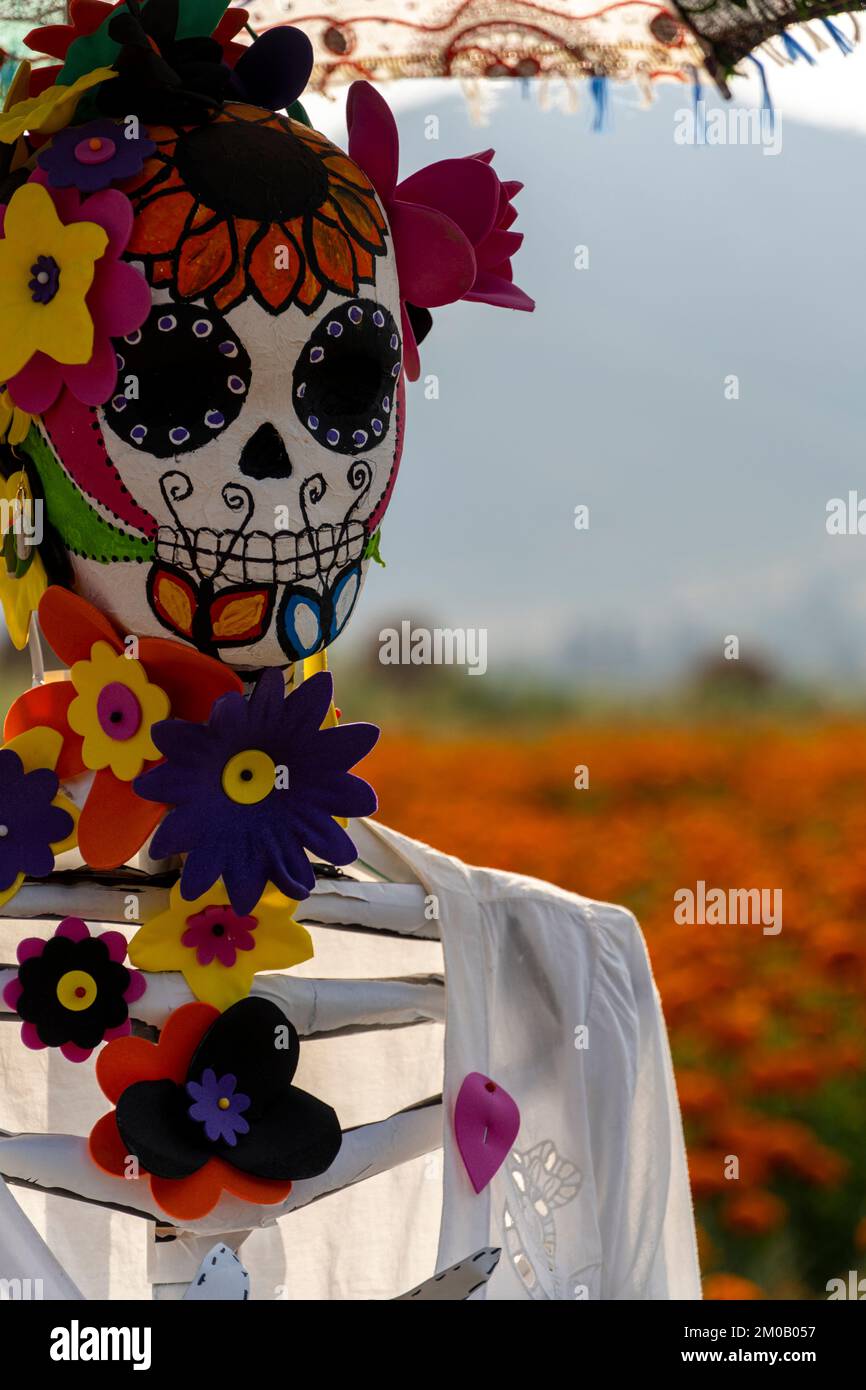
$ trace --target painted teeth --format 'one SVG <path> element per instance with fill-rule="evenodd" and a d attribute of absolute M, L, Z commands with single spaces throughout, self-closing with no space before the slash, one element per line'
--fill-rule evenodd
<path fill-rule="evenodd" d="M 221 583 L 292 583 L 298 580 L 315 578 L 320 570 L 328 571 L 336 565 L 341 567 L 360 559 L 366 542 L 366 532 L 362 522 L 352 521 L 341 538 L 342 528 L 328 525 L 296 532 L 279 532 L 273 535 L 257 530 L 240 539 L 231 531 L 217 532 L 210 528 L 201 528 L 189 534 L 195 559 L 190 554 L 183 537 L 171 527 L 160 526 L 156 540 L 156 553 L 162 561 L 206 578 L 212 576 L 220 565 Z"/>

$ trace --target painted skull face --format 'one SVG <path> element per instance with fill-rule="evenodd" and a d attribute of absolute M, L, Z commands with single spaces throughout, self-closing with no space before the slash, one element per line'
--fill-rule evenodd
<path fill-rule="evenodd" d="M 78 589 L 129 633 L 174 635 L 238 668 L 251 670 L 298 660 L 327 646 L 346 625 L 362 586 L 372 540 L 391 495 L 401 453 L 404 405 L 398 280 L 389 227 L 369 180 L 344 153 L 308 127 L 255 107 L 229 104 L 210 124 L 189 128 L 149 127 L 156 149 L 137 176 L 120 185 L 134 204 L 135 223 L 126 258 L 142 266 L 152 289 L 153 309 L 140 330 L 116 342 L 119 372 L 115 396 L 98 410 L 85 407 L 65 391 L 42 420 L 45 443 L 37 463 L 52 522 L 69 553 Z"/>

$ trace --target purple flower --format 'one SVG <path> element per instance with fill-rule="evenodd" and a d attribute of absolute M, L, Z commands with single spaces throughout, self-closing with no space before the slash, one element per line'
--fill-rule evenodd
<path fill-rule="evenodd" d="M 73 830 L 73 820 L 68 812 L 51 804 L 59 792 L 59 781 L 55 772 L 45 767 L 25 772 L 21 759 L 13 749 L 1 749 L 0 754 L 0 894 L 11 888 L 20 874 L 42 877 L 50 874 L 54 866 L 54 854 L 51 846 L 65 840 Z"/>
<path fill-rule="evenodd" d="M 139 173 L 146 159 L 155 152 L 156 144 L 144 133 L 133 133 L 133 128 L 107 119 L 98 119 L 84 125 L 70 126 L 56 134 L 49 145 L 40 152 L 37 163 L 48 175 L 51 186 L 58 189 L 72 186 L 86 193 L 91 193 Z"/>
<path fill-rule="evenodd" d="M 188 925 L 181 938 L 182 945 L 196 951 L 198 963 L 204 966 L 211 964 L 215 957 L 226 968 L 234 967 L 238 951 L 251 951 L 256 944 L 252 934 L 258 924 L 253 916 L 240 917 L 231 907 L 215 904 L 187 919 Z"/>
<path fill-rule="evenodd" d="M 222 1139 L 233 1148 L 237 1142 L 237 1136 L 249 1133 L 249 1124 L 243 1117 L 243 1113 L 251 1104 L 250 1097 L 236 1092 L 237 1078 L 229 1072 L 218 1080 L 213 1069 L 207 1067 L 202 1075 L 201 1084 L 189 1080 L 186 1084 L 186 1091 L 194 1102 L 188 1112 L 191 1118 L 203 1123 L 207 1138 L 213 1142 Z"/>
<path fill-rule="evenodd" d="M 269 881 L 292 899 L 306 898 L 316 882 L 306 849 L 330 864 L 348 865 L 358 856 L 352 841 L 334 818 L 368 815 L 377 808 L 374 789 L 348 771 L 370 751 L 380 734 L 376 726 L 358 723 L 322 729 L 332 698 L 332 679 L 326 671 L 316 674 L 285 696 L 282 672 L 273 668 L 262 675 L 249 701 L 234 691 L 216 700 L 207 725 L 172 718 L 153 725 L 152 738 L 167 761 L 141 775 L 133 784 L 138 795 L 173 807 L 155 834 L 150 853 L 157 859 L 186 853 L 180 892 L 189 901 L 202 895 L 221 877 L 235 912 L 250 914 Z"/>

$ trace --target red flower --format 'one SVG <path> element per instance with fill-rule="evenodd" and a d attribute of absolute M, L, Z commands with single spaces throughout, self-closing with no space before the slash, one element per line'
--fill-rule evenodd
<path fill-rule="evenodd" d="M 3 733 L 7 740 L 36 726 L 51 727 L 64 737 L 56 771 L 61 780 L 81 774 L 89 766 L 96 774 L 79 820 L 78 843 L 85 862 L 96 869 L 115 868 L 131 859 L 151 835 L 167 807 L 140 799 L 132 789 L 132 778 L 161 760 L 154 745 L 149 757 L 149 709 L 165 702 L 173 716 L 198 722 L 206 721 L 216 698 L 230 691 L 243 691 L 240 677 L 219 662 L 169 638 L 139 637 L 136 660 L 126 660 L 126 646 L 107 618 L 79 596 L 54 585 L 44 593 L 39 610 L 40 625 L 50 646 L 70 668 L 78 667 L 71 679 L 51 681 L 26 692 L 11 705 Z M 97 693 L 93 688 L 94 675 L 107 664 L 115 663 L 118 674 Z M 137 763 L 128 757 L 135 744 L 144 750 Z M 69 714 L 74 701 L 73 721 L 80 731 L 70 725 Z"/>
<path fill-rule="evenodd" d="M 355 82 L 350 89 L 347 106 L 350 157 L 368 174 L 388 213 L 394 243 L 403 309 L 404 362 L 407 378 L 415 381 L 420 373 L 417 342 L 405 305 L 428 309 L 465 299 L 526 311 L 534 310 L 534 301 L 513 284 L 511 257 L 522 245 L 523 236 L 509 230 L 517 215 L 511 203 L 523 184 L 501 181 L 491 167 L 492 149 L 471 157 L 438 161 L 398 184 L 399 146 L 396 122 L 384 98 L 367 82 Z"/>
<path fill-rule="evenodd" d="M 96 1076 L 106 1097 L 115 1105 L 124 1092 L 135 1083 L 167 1080 L 183 1086 L 193 1055 L 208 1029 L 221 1017 L 219 1011 L 209 1005 L 194 1002 L 175 1010 L 169 1017 L 157 1043 L 130 1037 L 116 1040 L 103 1049 L 96 1063 Z M 257 1177 L 239 1170 L 220 1157 L 212 1157 L 192 1175 L 184 1178 L 162 1178 L 140 1170 L 140 1176 L 149 1180 L 154 1201 L 171 1216 L 182 1221 L 196 1220 L 211 1211 L 224 1191 L 255 1204 L 274 1204 L 285 1200 L 292 1190 L 292 1182 Z M 89 1152 L 96 1165 L 111 1175 L 127 1178 L 129 1154 L 118 1128 L 114 1109 L 98 1120 L 89 1137 Z"/>

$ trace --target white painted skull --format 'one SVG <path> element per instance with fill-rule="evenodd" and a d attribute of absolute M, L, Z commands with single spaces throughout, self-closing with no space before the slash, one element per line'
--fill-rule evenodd
<path fill-rule="evenodd" d="M 372 186 L 360 168 L 321 135 L 295 122 L 254 107 L 229 104 L 209 126 L 149 128 L 157 149 L 140 174 L 121 186 L 133 202 L 136 221 L 126 258 L 145 268 L 154 304 L 142 329 L 117 343 L 119 375 L 114 398 L 95 411 L 64 392 L 42 421 L 43 442 L 34 459 L 46 500 L 48 517 L 69 557 L 76 588 L 128 633 L 177 636 L 245 671 L 291 662 L 324 648 L 341 632 L 354 607 L 401 458 L 404 406 L 399 288 L 390 228 Z"/>

